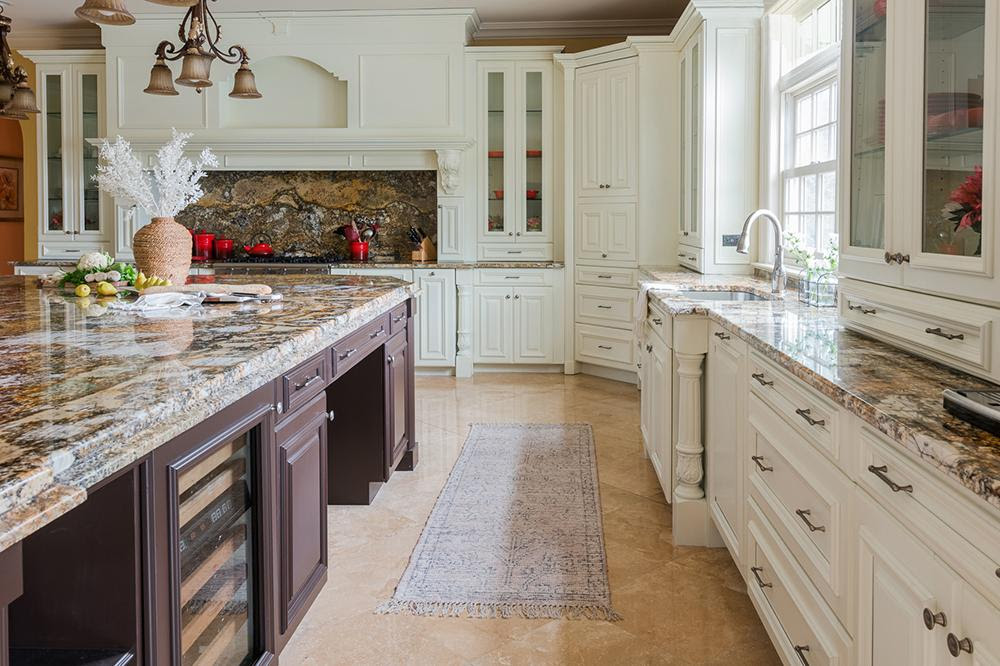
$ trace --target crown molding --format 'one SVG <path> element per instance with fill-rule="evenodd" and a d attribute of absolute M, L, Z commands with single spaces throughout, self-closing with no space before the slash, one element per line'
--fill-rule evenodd
<path fill-rule="evenodd" d="M 659 19 L 582 20 L 556 21 L 485 21 L 480 23 L 479 29 L 474 36 L 476 40 L 495 39 L 554 38 L 562 37 L 571 38 L 601 37 L 631 35 L 665 35 L 670 33 L 677 20 L 673 18 Z"/>
<path fill-rule="evenodd" d="M 17 28 L 15 24 L 15 29 L 10 32 L 9 41 L 12 48 L 18 51 L 28 50 L 97 49 L 103 48 L 100 29 L 96 26 L 87 26 L 63 28 L 28 29 Z"/>

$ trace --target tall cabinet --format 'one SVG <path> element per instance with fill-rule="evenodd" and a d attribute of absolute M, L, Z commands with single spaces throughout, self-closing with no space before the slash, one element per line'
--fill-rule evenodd
<path fill-rule="evenodd" d="M 986 46 L 1000 40 L 1000 7 L 987 0 L 923 0 L 904 10 L 877 0 L 854 0 L 845 3 L 842 116 L 849 124 L 842 137 L 841 273 L 845 277 L 841 310 L 850 326 L 979 375 L 1000 380 L 1000 368 L 991 358 L 1000 341 L 994 321 L 1000 302 L 997 221 L 1000 215 L 996 169 L 1000 146 L 996 108 L 1000 77 L 1000 53 Z"/>
<path fill-rule="evenodd" d="M 106 136 L 105 89 L 105 58 L 103 51 L 26 51 L 22 54 L 37 65 L 38 96 L 41 112 L 37 124 L 39 207 L 38 234 L 40 259 L 73 259 L 88 251 L 100 250 L 111 251 L 112 231 L 109 216 L 111 206 L 93 180 L 97 164 L 97 149 L 86 140 Z"/>
<path fill-rule="evenodd" d="M 473 72 L 471 76 L 476 92 L 477 176 L 478 260 L 549 260 L 553 259 L 553 200 L 557 190 L 553 177 L 552 157 L 554 146 L 552 119 L 553 104 L 552 53 L 559 49 L 469 47 L 466 52 Z"/>

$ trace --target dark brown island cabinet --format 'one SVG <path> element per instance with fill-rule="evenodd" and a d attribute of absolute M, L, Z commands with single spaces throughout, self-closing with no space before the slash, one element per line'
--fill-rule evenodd
<path fill-rule="evenodd" d="M 277 663 L 279 654 L 327 579 L 327 503 L 368 504 L 396 469 L 412 469 L 418 459 L 414 428 L 413 299 L 364 325 L 325 350 L 160 447 L 135 464 L 90 489 L 84 503 L 0 554 L 0 666 L 124 665 L 217 666 Z"/>

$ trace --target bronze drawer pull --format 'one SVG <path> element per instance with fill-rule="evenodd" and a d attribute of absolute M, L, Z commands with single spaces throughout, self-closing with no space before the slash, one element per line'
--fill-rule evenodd
<path fill-rule="evenodd" d="M 598 305 L 597 308 L 600 309 L 612 309 L 612 306 L 608 305 Z"/>
<path fill-rule="evenodd" d="M 392 322 L 394 323 L 398 323 L 403 320 L 406 316 L 405 314 L 402 314 L 398 316 L 394 318 L 393 318 Z"/>
<path fill-rule="evenodd" d="M 809 520 L 809 516 L 811 516 L 811 510 L 797 509 L 795 512 L 805 524 L 811 532 L 817 532 L 815 531 L 826 532 L 826 526 L 819 526 L 815 525 Z"/>
<path fill-rule="evenodd" d="M 663 323 L 661 318 L 655 318 L 655 316 L 652 320 L 655 325 L 659 326 Z"/>
<path fill-rule="evenodd" d="M 751 376 L 754 379 L 762 386 L 773 386 L 774 382 L 772 381 L 765 381 L 765 376 L 763 372 L 759 373 L 752 373 Z"/>
<path fill-rule="evenodd" d="M 973 644 L 969 638 L 958 639 L 956 635 L 950 632 L 947 636 L 947 641 L 948 649 L 951 655 L 956 658 L 960 656 L 961 652 L 973 653 Z"/>
<path fill-rule="evenodd" d="M 751 571 L 755 578 L 760 588 L 772 588 L 774 584 L 764 581 L 759 574 L 763 571 L 763 567 L 751 567 Z"/>
<path fill-rule="evenodd" d="M 648 345 L 647 343 L 646 347 L 646 351 L 647 353 L 651 353 L 653 348 L 652 349 L 652 345 Z"/>
<path fill-rule="evenodd" d="M 824 419 L 817 420 L 812 418 L 810 409 L 796 409 L 795 413 L 802 417 L 809 425 L 813 426 L 817 426 L 824 427 L 826 424 Z"/>
<path fill-rule="evenodd" d="M 374 333 L 370 334 L 370 339 L 374 339 L 380 336 L 385 334 L 385 331 L 384 326 Z"/>
<path fill-rule="evenodd" d="M 809 663 L 805 657 L 803 653 L 811 651 L 808 645 L 794 645 L 794 650 L 804 666 L 809 666 Z"/>
<path fill-rule="evenodd" d="M 597 277 L 600 279 L 611 279 L 614 277 L 611 275 L 598 275 Z"/>
<path fill-rule="evenodd" d="M 722 332 L 715 332 L 714 335 L 721 340 L 727 340 L 731 339 L 731 336 L 726 334 Z"/>
<path fill-rule="evenodd" d="M 862 305 L 852 305 L 848 304 L 848 309 L 854 311 L 859 311 L 863 314 L 870 315 L 876 314 L 876 309 L 872 308 L 866 308 Z"/>
<path fill-rule="evenodd" d="M 943 332 L 942 328 L 938 327 L 936 328 L 926 328 L 925 333 L 933 335 L 944 338 L 948 340 L 964 340 L 965 338 L 964 334 L 957 334 L 947 333 Z"/>
<path fill-rule="evenodd" d="M 764 465 L 763 462 L 766 459 L 762 456 L 756 455 L 755 456 L 751 456 L 751 460 L 756 464 L 761 472 L 769 472 L 774 471 L 774 468 L 769 466 Z"/>
<path fill-rule="evenodd" d="M 339 356 L 339 360 L 343 360 L 348 358 L 356 353 L 357 353 L 358 349 L 354 348 L 350 349 L 343 354 Z"/>
<path fill-rule="evenodd" d="M 886 474 L 888 469 L 886 465 L 879 466 L 869 465 L 867 469 L 871 473 L 875 475 L 890 487 L 893 492 L 901 492 L 913 493 L 913 486 L 908 484 L 909 485 L 902 486 L 891 480 Z"/>
<path fill-rule="evenodd" d="M 928 630 L 933 630 L 936 624 L 943 627 L 947 627 L 947 620 L 946 616 L 943 612 L 933 613 L 929 608 L 924 608 L 923 613 L 923 619 L 925 626 Z"/>
<path fill-rule="evenodd" d="M 520 276 L 513 276 L 509 275 L 504 277 L 504 279 L 509 280 L 515 280 L 520 279 Z"/>
<path fill-rule="evenodd" d="M 598 345 L 599 350 L 600 349 L 607 350 L 612 350 L 613 348 L 612 346 Z"/>
<path fill-rule="evenodd" d="M 304 382 L 295 384 L 293 388 L 294 391 L 298 391 L 304 389 L 313 384 L 317 381 L 321 380 L 321 375 L 315 375 L 310 378 Z"/>

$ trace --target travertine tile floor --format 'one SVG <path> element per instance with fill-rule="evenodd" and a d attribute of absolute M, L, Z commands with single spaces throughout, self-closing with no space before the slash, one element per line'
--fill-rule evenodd
<path fill-rule="evenodd" d="M 594 377 L 532 374 L 480 375 L 468 380 L 440 377 L 418 377 L 416 397 L 417 434 L 421 449 L 420 464 L 415 472 L 396 473 L 370 507 L 331 507 L 329 511 L 330 579 L 281 656 L 282 665 L 372 664 L 780 664 L 745 591 L 743 581 L 725 549 L 673 547 L 671 540 L 671 515 L 649 462 L 642 457 L 637 389 Z M 389 598 L 464 441 L 469 422 L 591 422 L 595 431 L 613 606 L 626 617 L 623 622 L 539 620 L 488 620 L 374 615 L 376 604 Z"/>

